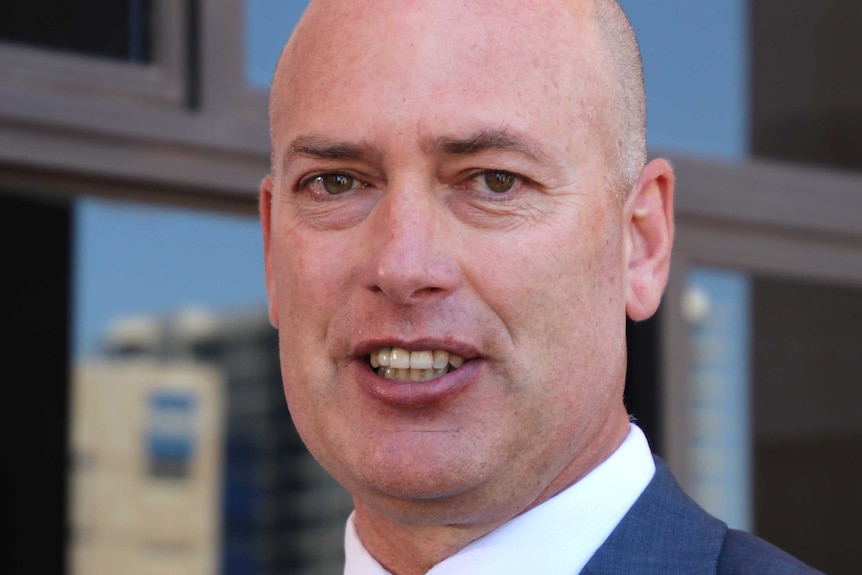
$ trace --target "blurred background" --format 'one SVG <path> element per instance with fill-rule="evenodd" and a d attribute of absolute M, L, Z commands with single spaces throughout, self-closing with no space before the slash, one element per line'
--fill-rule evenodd
<path fill-rule="evenodd" d="M 351 508 L 350 498 L 308 455 L 294 430 L 282 396 L 275 333 L 266 316 L 261 237 L 256 215 L 257 185 L 268 170 L 267 89 L 280 49 L 307 2 L 298 0 L 6 0 L 0 8 L 0 252 L 4 266 L 0 306 L 9 330 L 4 340 L 1 488 L 6 500 L 3 573 L 267 575 L 340 573 L 344 521 Z M 626 397 L 629 409 L 687 490 L 707 509 L 736 527 L 751 530 L 831 575 L 856 574 L 862 559 L 857 518 L 862 511 L 862 170 L 862 4 L 851 0 L 732 0 L 709 2 L 623 0 L 645 54 L 650 154 L 669 157 L 677 170 L 677 242 L 670 286 L 656 318 L 629 326 L 630 366 Z"/>

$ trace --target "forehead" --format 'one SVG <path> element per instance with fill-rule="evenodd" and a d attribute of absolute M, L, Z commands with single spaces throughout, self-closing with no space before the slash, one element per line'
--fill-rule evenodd
<path fill-rule="evenodd" d="M 342 130 L 361 129 L 366 138 L 376 130 L 391 128 L 425 130 L 480 129 L 488 122 L 529 132 L 534 125 L 570 133 L 574 129 L 582 133 L 595 120 L 604 89 L 597 38 L 588 9 L 577 2 L 493 0 L 317 0 L 312 3 L 285 49 L 273 86 L 273 138 L 285 131 L 312 132 L 320 126 Z"/>

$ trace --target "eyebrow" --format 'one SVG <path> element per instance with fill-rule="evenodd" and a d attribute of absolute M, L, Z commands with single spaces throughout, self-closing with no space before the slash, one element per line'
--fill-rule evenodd
<path fill-rule="evenodd" d="M 373 147 L 366 145 L 334 140 L 319 136 L 298 136 L 290 145 L 283 159 L 283 168 L 292 158 L 303 157 L 317 159 L 344 160 L 360 160 L 376 153 Z"/>
<path fill-rule="evenodd" d="M 539 159 L 538 146 L 532 140 L 505 129 L 485 129 L 468 137 L 442 136 L 431 140 L 429 144 L 422 147 L 428 151 L 448 155 L 461 156 L 472 155 L 491 150 L 515 151 L 535 160 Z M 283 168 L 291 159 L 299 157 L 330 160 L 361 160 L 380 154 L 373 146 L 344 141 L 340 141 L 320 136 L 310 135 L 297 137 L 290 145 L 283 159 Z"/>
<path fill-rule="evenodd" d="M 536 160 L 539 158 L 538 146 L 531 140 L 505 129 L 486 129 L 474 135 L 465 138 L 443 137 L 437 138 L 432 141 L 430 148 L 433 151 L 449 155 L 470 155 L 492 150 L 515 151 Z"/>

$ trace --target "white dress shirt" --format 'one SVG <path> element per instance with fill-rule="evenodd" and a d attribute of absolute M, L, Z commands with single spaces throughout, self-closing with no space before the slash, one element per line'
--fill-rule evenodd
<path fill-rule="evenodd" d="M 478 573 L 493 575 L 522 575 L 527 572 L 548 575 L 577 575 L 622 519 L 653 477 L 655 466 L 647 440 L 639 428 L 631 423 L 628 436 L 612 455 L 578 482 L 545 502 L 512 519 L 434 566 L 426 575 L 474 575 Z M 366 550 L 356 534 L 353 513 L 347 521 L 345 536 L 346 561 L 344 575 L 391 575 Z"/>

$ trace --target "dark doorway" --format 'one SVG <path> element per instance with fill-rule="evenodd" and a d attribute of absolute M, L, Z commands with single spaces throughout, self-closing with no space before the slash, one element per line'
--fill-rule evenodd
<path fill-rule="evenodd" d="M 4 439 L 4 456 L 0 462 L 0 482 L 5 503 L 4 520 L 7 548 L 3 555 L 3 572 L 11 575 L 37 573 L 65 574 L 65 544 L 67 488 L 68 367 L 70 310 L 70 248 L 71 226 L 70 207 L 66 201 L 52 201 L 3 193 L 0 198 L 0 256 L 4 269 L 0 290 L 0 317 L 4 318 L 4 396 L 0 426 Z"/>
<path fill-rule="evenodd" d="M 862 398 L 862 355 L 862 288 L 757 276 L 753 284 L 753 491 L 755 532 L 829 575 L 851 575 L 859 572 L 862 550 L 858 543 L 862 532 L 857 519 L 862 512 L 862 418 L 858 417 Z"/>

